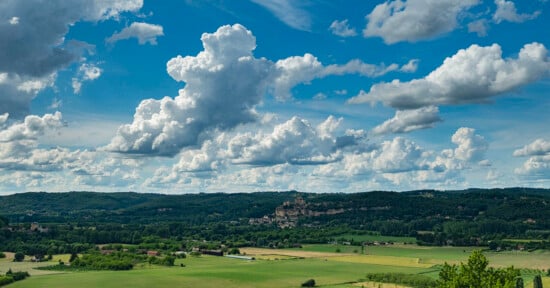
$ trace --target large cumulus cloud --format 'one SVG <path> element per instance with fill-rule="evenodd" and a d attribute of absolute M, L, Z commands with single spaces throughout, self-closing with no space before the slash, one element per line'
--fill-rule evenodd
<path fill-rule="evenodd" d="M 121 126 L 114 138 L 107 148 L 113 151 L 148 154 L 175 155 L 183 147 L 197 145 L 202 133 L 218 129 L 223 130 L 233 128 L 239 124 L 254 121 L 257 116 L 254 108 L 262 99 L 272 64 L 268 60 L 253 58 L 252 53 L 256 46 L 255 38 L 250 31 L 238 24 L 233 26 L 222 26 L 214 33 L 201 35 L 204 50 L 196 56 L 177 57 L 170 60 L 167 64 L 168 73 L 177 81 L 185 81 L 186 85 L 175 98 L 166 97 L 160 100 L 149 99 L 142 101 L 136 109 L 133 123 Z"/>
<path fill-rule="evenodd" d="M 421 187 L 426 183 L 457 183 L 461 176 L 461 171 L 474 167 L 480 168 L 487 164 L 485 153 L 489 147 L 483 136 L 475 133 L 475 129 L 465 127 L 461 127 L 451 136 L 451 140 L 457 147 L 453 149 L 444 149 L 440 152 L 427 150 L 413 141 L 402 137 L 398 137 L 384 141 L 377 145 L 371 145 L 369 149 L 352 153 L 345 153 L 340 161 L 319 166 L 314 169 L 313 175 L 328 177 L 352 179 L 356 181 L 365 177 L 375 179 L 379 182 L 384 181 L 396 186 L 405 185 L 409 187 Z"/>
<path fill-rule="evenodd" d="M 336 136 L 335 131 L 344 119 L 331 116 L 315 127 L 307 121 L 298 117 L 294 117 L 283 123 L 275 126 L 271 133 L 260 133 L 254 134 L 248 133 L 240 134 L 232 138 L 228 144 L 228 155 L 237 164 L 267 165 L 286 164 L 302 165 L 321 164 L 328 163 L 336 161 L 340 159 L 344 149 L 358 144 L 363 139 L 364 135 L 350 131 L 341 136 Z"/>
<path fill-rule="evenodd" d="M 40 82 L 42 89 L 50 85 L 51 79 L 56 77 L 56 72 L 60 69 L 79 59 L 87 46 L 77 41 L 65 41 L 65 36 L 68 32 L 71 25 L 78 21 L 100 21 L 118 16 L 122 12 L 139 10 L 143 4 L 143 0 L 117 0 L 113 1 L 89 0 L 78 0 L 70 1 L 56 0 L 48 1 L 32 0 L 26 1 L 6 0 L 0 2 L 0 52 L 0 74 L 4 73 L 10 81 L 0 81 L 0 113 L 8 112 L 14 117 L 24 117 L 28 112 L 30 102 L 41 89 L 25 90 L 19 88 L 22 84 L 32 82 Z"/>
<path fill-rule="evenodd" d="M 370 77 L 378 76 L 388 72 L 401 69 L 399 65 L 393 64 L 388 66 L 367 64 L 359 60 L 353 60 L 343 65 L 336 64 L 325 66 L 314 56 L 308 53 L 303 56 L 293 56 L 273 62 L 264 58 L 256 58 L 253 54 L 256 44 L 256 40 L 251 31 L 239 24 L 223 26 L 213 33 L 204 33 L 201 38 L 204 50 L 194 56 L 178 56 L 167 62 L 167 71 L 174 80 L 185 82 L 185 87 L 179 91 L 179 95 L 173 98 L 165 97 L 159 100 L 151 99 L 143 100 L 136 109 L 133 122 L 120 127 L 116 135 L 106 149 L 115 152 L 172 156 L 177 154 L 181 149 L 198 145 L 209 139 L 209 135 L 217 131 L 227 131 L 239 125 L 256 121 L 259 117 L 254 108 L 261 103 L 266 93 L 271 93 L 275 98 L 283 100 L 291 97 L 291 89 L 297 85 L 330 75 L 357 74 Z M 411 66 L 411 61 L 402 67 Z"/>
<path fill-rule="evenodd" d="M 349 99 L 349 103 L 372 103 L 380 102 L 385 105 L 399 109 L 416 109 L 422 107 L 434 105 L 450 105 L 474 103 L 484 103 L 490 101 L 491 97 L 508 92 L 548 76 L 550 69 L 550 61 L 547 55 L 547 49 L 540 43 L 527 44 L 520 50 L 517 58 L 503 59 L 501 47 L 497 44 L 484 47 L 473 45 L 465 49 L 460 50 L 453 56 L 446 59 L 443 64 L 424 78 L 403 82 L 397 80 L 387 83 L 374 84 L 368 92 L 361 91 L 355 98 Z"/>

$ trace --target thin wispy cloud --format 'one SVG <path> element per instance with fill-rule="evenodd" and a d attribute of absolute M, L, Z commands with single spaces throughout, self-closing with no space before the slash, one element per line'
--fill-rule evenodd
<path fill-rule="evenodd" d="M 262 6 L 270 11 L 274 16 L 287 25 L 295 29 L 305 31 L 311 31 L 312 22 L 311 17 L 308 11 L 298 5 L 303 2 L 299 1 L 285 0 L 250 0 L 257 4 Z"/>

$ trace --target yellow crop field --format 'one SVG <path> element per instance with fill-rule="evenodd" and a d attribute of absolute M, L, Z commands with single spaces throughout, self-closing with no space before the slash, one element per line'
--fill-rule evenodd
<path fill-rule="evenodd" d="M 407 267 L 428 268 L 434 265 L 431 264 L 421 263 L 419 258 L 401 257 L 390 256 L 370 255 L 346 255 L 340 256 L 331 257 L 329 261 L 335 261 L 357 263 L 382 265 L 393 266 Z"/>

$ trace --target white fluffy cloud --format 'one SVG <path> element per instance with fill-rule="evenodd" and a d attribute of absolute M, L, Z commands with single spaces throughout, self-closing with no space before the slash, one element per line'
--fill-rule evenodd
<path fill-rule="evenodd" d="M 429 106 L 417 109 L 409 110 L 400 110 L 396 111 L 395 116 L 380 125 L 373 128 L 372 132 L 376 134 L 397 133 L 403 133 L 410 132 L 415 130 L 431 128 L 434 127 L 435 123 L 442 121 L 439 115 L 439 109 L 434 106 Z"/>
<path fill-rule="evenodd" d="M 85 63 L 83 63 L 79 68 L 76 77 L 72 77 L 72 87 L 75 94 L 79 94 L 82 86 L 82 83 L 86 81 L 92 81 L 100 77 L 102 73 L 102 69 L 98 67 L 93 64 Z"/>
<path fill-rule="evenodd" d="M 27 139 L 34 139 L 38 136 L 43 135 L 46 129 L 53 129 L 63 127 L 62 116 L 60 112 L 56 112 L 55 114 L 47 114 L 42 117 L 31 115 L 26 117 L 22 123 L 17 123 L 10 126 L 6 129 L 0 131 L 0 141 L 2 143 Z M 0 124 L 6 123 L 8 115 L 4 114 L 0 119 Z"/>
<path fill-rule="evenodd" d="M 550 153 L 550 141 L 546 141 L 543 139 L 537 139 L 531 143 L 521 148 L 514 151 L 513 156 L 519 157 L 532 156 L 540 156 L 545 155 Z"/>
<path fill-rule="evenodd" d="M 518 174 L 530 177 L 534 179 L 539 179 L 546 180 L 550 179 L 550 142 L 543 139 L 537 139 L 531 143 L 521 148 L 514 151 L 513 155 L 517 157 L 529 157 L 524 163 L 521 167 L 515 169 L 515 173 Z"/>
<path fill-rule="evenodd" d="M 132 38 L 137 38 L 140 45 L 148 43 L 152 45 L 157 45 L 157 37 L 164 36 L 163 27 L 160 25 L 152 24 L 141 22 L 133 22 L 130 26 L 123 29 L 122 31 L 115 33 L 110 37 L 105 40 L 109 43 L 114 43 L 118 41 L 127 39 Z"/>
<path fill-rule="evenodd" d="M 119 16 L 122 12 L 139 10 L 143 4 L 143 0 L 134 0 L 130 1 L 124 0 L 107 1 L 97 0 L 93 1 L 87 0 L 76 0 L 72 1 L 56 0 L 46 1 L 33 0 L 27 1 L 7 0 L 2 2 L 2 10 L 4 15 L 18 15 L 18 25 L 0 23 L 0 38 L 4 40 L 0 42 L 0 51 L 4 51 L 0 56 L 0 71 L 32 76 L 43 76 L 51 73 L 77 59 L 79 55 L 73 54 L 74 50 L 66 49 L 64 38 L 71 25 L 78 21 L 97 21 Z M 20 46 L 23 42 L 24 47 Z"/>
<path fill-rule="evenodd" d="M 41 117 L 33 115 L 28 116 L 22 121 L 9 121 L 8 114 L 3 114 L 0 118 L 0 168 L 11 170 L 46 170 L 52 167 L 57 167 L 59 163 L 55 163 L 47 161 L 42 149 L 38 149 L 38 140 L 47 133 L 55 132 L 64 126 L 61 113 L 57 112 L 54 114 L 46 114 Z"/>
<path fill-rule="evenodd" d="M 311 54 L 286 58 L 274 63 L 264 58 L 254 58 L 253 51 L 257 45 L 253 34 L 239 23 L 232 26 L 223 26 L 213 33 L 204 33 L 201 38 L 204 50 L 194 56 L 178 56 L 167 62 L 168 74 L 177 81 L 185 82 L 185 86 L 175 98 L 167 97 L 160 100 L 151 99 L 143 100 L 136 109 L 133 123 L 121 126 L 115 137 L 105 149 L 125 153 L 149 154 L 174 156 L 183 148 L 198 145 L 208 139 L 208 133 L 230 130 L 241 124 L 257 121 L 258 116 L 254 108 L 262 102 L 264 96 L 268 90 L 278 99 L 291 98 L 290 90 L 296 85 L 330 75 L 339 75 L 352 73 L 368 76 L 377 76 L 400 68 L 396 63 L 387 67 L 367 64 L 357 60 L 353 60 L 344 65 L 334 65 L 324 66 Z"/>
<path fill-rule="evenodd" d="M 352 37 L 357 35 L 357 33 L 354 28 L 349 27 L 348 19 L 346 19 L 341 21 L 335 20 L 330 25 L 329 29 L 333 34 L 342 37 Z"/>
<path fill-rule="evenodd" d="M 68 32 L 70 26 L 79 21 L 99 21 L 117 17 L 123 12 L 139 10 L 143 4 L 143 0 L 116 0 L 112 1 L 94 0 L 76 0 L 72 1 L 56 0 L 47 1 L 33 0 L 25 1 L 7 0 L 0 3 L 2 15 L 9 15 L 10 21 L 0 22 L 0 52 L 0 74 L 5 73 L 9 80 L 0 84 L 0 113 L 8 112 L 13 117 L 21 118 L 28 114 L 31 101 L 41 89 L 49 86 L 55 79 L 57 71 L 80 59 L 81 55 L 86 49 L 87 44 L 76 41 L 65 41 L 65 36 Z"/>
<path fill-rule="evenodd" d="M 307 177 L 307 172 L 296 179 L 296 175 L 287 175 L 292 171 L 296 172 L 303 169 L 298 167 L 313 167 L 320 164 L 330 163 L 340 161 L 345 153 L 353 153 L 365 150 L 368 146 L 365 139 L 366 133 L 362 130 L 350 130 L 343 132 L 340 127 L 343 119 L 329 116 L 326 120 L 315 126 L 303 119 L 295 117 L 285 122 L 277 124 L 269 122 L 263 123 L 253 123 L 238 127 L 236 131 L 220 133 L 217 137 L 204 141 L 200 149 L 186 149 L 179 153 L 179 160 L 170 168 L 161 168 L 156 171 L 154 176 L 146 180 L 144 185 L 148 187 L 162 187 L 173 185 L 195 186 L 198 181 L 213 189 L 218 186 L 223 187 L 228 179 L 241 179 L 240 183 L 231 186 L 237 187 L 241 184 L 262 187 L 270 183 L 277 186 L 266 187 L 270 189 L 284 186 L 297 181 L 306 181 L 301 176 Z M 272 175 L 261 174 L 261 171 L 271 171 Z M 249 182 L 254 179 L 262 182 L 257 183 Z M 253 134 L 250 130 L 258 131 Z"/>
<path fill-rule="evenodd" d="M 461 180 L 461 172 L 467 168 L 487 166 L 480 164 L 480 160 L 484 160 L 484 154 L 488 148 L 487 143 L 482 136 L 475 134 L 475 129 L 463 127 L 457 130 L 451 138 L 452 142 L 458 146 L 454 149 L 445 149 L 439 152 L 427 151 L 412 141 L 402 137 L 397 137 L 391 140 L 387 140 L 378 145 L 373 145 L 361 152 L 345 153 L 341 161 L 318 166 L 314 169 L 313 174 L 318 176 L 352 179 L 368 177 L 378 182 L 388 181 L 397 187 L 404 185 L 411 187 L 424 187 L 426 183 L 439 183 L 457 185 Z"/>
<path fill-rule="evenodd" d="M 13 16 L 15 17 L 10 18 L 10 20 L 8 21 L 10 25 L 18 25 L 19 23 L 19 17 Z"/>
<path fill-rule="evenodd" d="M 520 87 L 538 80 L 549 75 L 550 67 L 550 61 L 547 55 L 547 50 L 542 44 L 536 43 L 527 44 L 520 50 L 517 59 L 503 59 L 500 45 L 495 44 L 485 47 L 473 45 L 466 49 L 459 50 L 455 55 L 446 59 L 443 64 L 424 78 L 403 82 L 396 80 L 389 83 L 384 83 L 373 85 L 368 93 L 362 91 L 355 97 L 350 99 L 348 103 L 372 103 L 381 102 L 385 105 L 400 109 L 414 109 L 434 105 L 450 105 L 488 102 L 493 96 L 509 92 Z"/>
<path fill-rule="evenodd" d="M 499 0 L 495 0 L 495 5 L 496 3 L 497 9 L 493 16 L 493 20 L 498 23 L 505 21 L 520 23 L 525 21 L 534 19 L 540 15 L 540 11 L 537 11 L 532 14 L 518 14 L 517 10 L 513 1 Z"/>
<path fill-rule="evenodd" d="M 481 135 L 475 134 L 475 129 L 463 127 L 459 128 L 451 138 L 452 142 L 458 146 L 454 151 L 454 158 L 462 161 L 469 162 L 477 162 L 482 161 L 486 152 L 488 148 L 488 144 L 485 140 Z"/>
<path fill-rule="evenodd" d="M 292 56 L 285 59 L 278 60 L 275 64 L 274 81 L 270 87 L 273 91 L 274 96 L 280 100 L 291 98 L 291 89 L 297 85 L 303 83 L 308 83 L 313 80 L 326 77 L 332 75 L 358 74 L 367 77 L 378 77 L 393 71 L 399 71 L 407 73 L 416 71 L 418 60 L 413 59 L 400 67 L 398 64 L 393 63 L 387 66 L 383 64 L 378 65 L 366 63 L 357 59 L 351 60 L 344 65 L 334 64 L 325 66 L 313 54 L 307 53 L 302 56 Z"/>
<path fill-rule="evenodd" d="M 427 169 L 426 165 L 422 163 L 423 150 L 418 145 L 411 141 L 401 137 L 397 137 L 392 140 L 383 142 L 379 150 L 375 150 L 372 154 L 373 157 L 372 162 L 372 167 L 375 171 L 383 173 L 396 173 Z"/>
<path fill-rule="evenodd" d="M 41 77 L 20 76 L 20 75 L 12 73 L 0 73 L 0 113 L 9 113 L 11 118 L 22 118 L 29 113 L 30 105 L 31 101 L 36 97 L 37 93 L 48 87 L 52 87 L 56 78 L 56 73 Z"/>
<path fill-rule="evenodd" d="M 267 59 L 256 59 L 251 55 L 256 46 L 255 37 L 241 25 L 237 24 L 232 26 L 223 26 L 213 33 L 204 33 L 201 38 L 205 49 L 196 56 L 176 57 L 167 62 L 168 73 L 177 81 L 184 81 L 186 85 L 175 98 L 166 97 L 160 100 L 144 99 L 136 109 L 133 123 L 124 125 L 119 128 L 116 136 L 107 147 L 111 151 L 146 154 L 175 155 L 184 147 L 200 144 L 200 136 L 209 131 L 230 129 L 240 124 L 255 121 L 258 115 L 253 108 L 262 100 L 272 65 Z"/>
<path fill-rule="evenodd" d="M 23 121 L 10 120 L 7 113 L 0 115 L 0 171 L 4 172 L 0 177 L 0 187 L 7 190 L 14 189 L 24 189 L 35 188 L 42 189 L 46 187 L 65 190 L 69 187 L 77 187 L 81 188 L 103 186 L 118 186 L 131 187 L 140 179 L 138 170 L 143 168 L 142 160 L 118 158 L 103 152 L 84 150 L 71 150 L 63 147 L 43 148 L 42 141 L 47 137 L 60 135 L 66 125 L 60 112 L 52 114 L 46 114 L 41 117 L 33 115 L 26 116 Z"/>
<path fill-rule="evenodd" d="M 330 116 L 323 122 L 314 128 L 308 121 L 295 117 L 285 122 L 274 127 L 273 131 L 268 134 L 261 133 L 253 134 L 250 133 L 240 134 L 231 139 L 228 144 L 228 155 L 237 164 L 268 165 L 268 166 L 286 163 L 298 165 L 318 164 L 332 162 L 338 160 L 341 155 L 342 149 L 347 147 L 356 145 L 361 139 L 362 135 L 356 135 L 349 132 L 345 135 L 338 137 L 334 135 L 335 130 L 339 127 L 343 119 Z"/>
<path fill-rule="evenodd" d="M 472 22 L 467 25 L 468 29 L 468 32 L 472 33 L 476 33 L 479 37 L 483 37 L 487 36 L 487 30 L 489 29 L 488 25 L 487 20 L 483 19 L 479 19 Z"/>
<path fill-rule="evenodd" d="M 446 0 L 433 1 L 429 0 L 393 0 L 377 5 L 372 12 L 366 16 L 368 23 L 363 32 L 364 37 L 381 37 L 387 45 L 403 41 L 414 42 L 432 38 L 451 31 L 457 27 L 460 13 L 466 11 L 471 7 L 479 4 L 479 0 L 468 0 L 464 1 Z"/>
<path fill-rule="evenodd" d="M 418 63 L 421 61 L 418 59 L 410 59 L 409 62 L 402 66 L 401 67 L 399 70 L 402 72 L 409 73 L 415 73 L 418 68 Z"/>

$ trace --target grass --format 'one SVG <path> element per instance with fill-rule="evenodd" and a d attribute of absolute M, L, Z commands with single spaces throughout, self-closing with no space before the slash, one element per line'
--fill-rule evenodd
<path fill-rule="evenodd" d="M 390 236 L 372 235 L 366 234 L 362 235 L 352 234 L 344 234 L 344 235 L 333 237 L 336 239 L 341 239 L 341 238 L 345 239 L 349 241 L 374 242 L 375 241 L 383 242 L 406 243 L 416 243 L 416 238 L 412 237 L 404 237 Z"/>
<path fill-rule="evenodd" d="M 211 256 L 191 257 L 176 260 L 176 267 L 164 267 L 146 264 L 138 264 L 132 271 L 91 271 L 41 275 L 30 272 L 33 276 L 23 281 L 12 284 L 9 288 L 42 287 L 77 287 L 81 288 L 94 287 L 108 288 L 113 287 L 120 287 L 120 283 L 132 288 L 149 287 L 222 287 L 226 288 L 243 287 L 299 287 L 305 280 L 313 278 L 319 286 L 339 288 L 368 287 L 378 287 L 377 283 L 362 282 L 367 273 L 396 272 L 412 274 L 422 274 L 436 278 L 439 271 L 431 265 L 447 262 L 466 261 L 472 249 L 453 247 L 422 247 L 414 245 L 372 246 L 367 247 L 368 256 L 355 253 L 334 253 L 335 245 L 308 245 L 300 249 L 274 249 L 242 248 L 241 251 L 259 259 L 254 261 Z M 550 265 L 550 251 L 530 252 L 512 252 L 486 253 L 491 263 L 497 266 L 507 266 L 513 263 L 515 267 L 535 268 L 540 264 Z M 524 269 L 523 274 L 528 284 L 538 271 Z M 0 263 L 0 269 L 4 268 L 13 263 L 3 259 Z M 550 277 L 543 278 L 545 286 L 550 287 Z M 30 267 L 40 263 L 22 262 Z M 180 263 L 184 263 L 186 267 L 180 267 Z"/>
<path fill-rule="evenodd" d="M 419 263 L 435 265 L 447 262 L 453 264 L 455 264 L 466 261 L 472 251 L 480 248 L 464 247 L 431 247 L 412 245 L 389 245 L 387 246 L 367 246 L 364 251 L 366 255 L 385 256 L 392 256 L 407 259 L 419 259 Z M 550 268 L 550 251 L 539 250 L 532 252 L 523 251 L 483 252 L 494 267 L 502 267 L 513 266 L 517 268 L 542 269 L 543 270 Z M 361 251 L 361 246 L 334 245 L 330 244 L 322 244 L 320 245 L 305 245 L 299 250 L 313 252 L 335 252 L 337 248 L 343 253 L 353 253 L 353 251 Z"/>
<path fill-rule="evenodd" d="M 81 287 L 119 287 L 121 283 L 129 287 L 227 287 L 299 287 L 301 283 L 311 278 L 315 279 L 318 285 L 336 285 L 347 282 L 360 280 L 368 272 L 382 272 L 390 270 L 406 273 L 418 273 L 426 270 L 422 268 L 400 267 L 333 261 L 327 261 L 317 258 L 312 258 L 289 260 L 263 260 L 249 261 L 211 256 L 201 256 L 178 260 L 175 267 L 168 268 L 144 265 L 143 267 L 139 266 L 130 271 L 104 272 L 80 272 L 32 277 L 24 281 L 16 283 L 10 287 Z M 186 267 L 178 267 L 181 262 L 185 263 Z"/>
<path fill-rule="evenodd" d="M 44 275 L 49 274 L 58 274 L 61 272 L 55 271 L 49 271 L 34 269 L 34 268 L 53 265 L 58 262 L 37 262 L 39 263 L 27 261 L 21 262 L 13 262 L 12 259 L 0 259 L 0 274 L 4 274 L 10 269 L 15 272 L 24 271 L 28 272 L 32 276 Z"/>
<path fill-rule="evenodd" d="M 508 238 L 510 239 L 503 239 L 503 241 L 511 242 L 522 243 L 526 243 L 535 242 L 539 243 L 544 241 L 543 240 L 535 239 L 514 239 Z"/>

